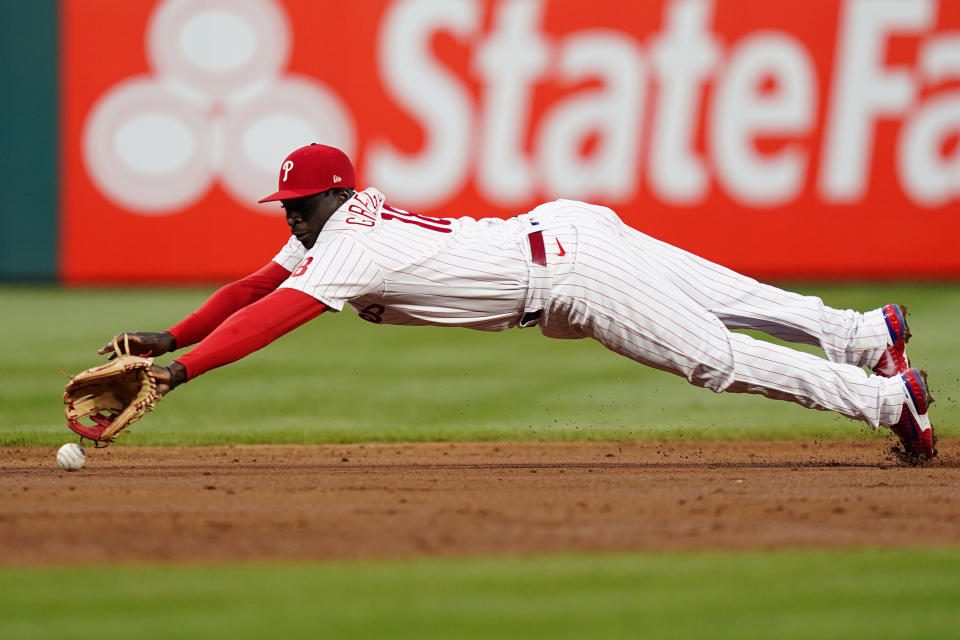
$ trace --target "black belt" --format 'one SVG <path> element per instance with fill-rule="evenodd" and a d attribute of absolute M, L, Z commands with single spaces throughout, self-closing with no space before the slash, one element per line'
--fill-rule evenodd
<path fill-rule="evenodd" d="M 526 235 L 530 246 L 532 262 L 537 265 L 547 267 L 546 255 L 542 231 L 536 231 Z M 521 317 L 520 322 L 520 326 L 528 326 L 536 322 L 542 316 L 542 309 L 524 313 Z"/>

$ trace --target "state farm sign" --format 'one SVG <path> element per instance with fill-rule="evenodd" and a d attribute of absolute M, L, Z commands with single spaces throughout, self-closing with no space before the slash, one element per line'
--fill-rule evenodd
<path fill-rule="evenodd" d="M 540 195 L 622 202 L 634 198 L 640 188 L 641 158 L 652 195 L 663 202 L 687 205 L 704 201 L 713 179 L 734 202 L 753 207 L 780 206 L 798 198 L 812 170 L 812 136 L 822 101 L 828 112 L 817 179 L 818 192 L 825 203 L 856 201 L 867 193 L 877 124 L 883 118 L 903 118 L 903 127 L 896 145 L 897 180 L 913 202 L 933 207 L 960 198 L 960 154 L 955 149 L 960 123 L 960 92 L 919 101 L 922 89 L 960 76 L 960 33 L 935 35 L 937 4 L 931 1 L 893 3 L 859 0 L 846 3 L 836 30 L 837 40 L 832 83 L 821 85 L 808 43 L 785 31 L 761 28 L 729 42 L 711 29 L 715 5 L 705 0 L 679 0 L 665 5 L 662 27 L 643 40 L 615 25 L 602 29 L 583 29 L 555 39 L 544 33 L 545 1 L 507 0 L 494 6 L 491 29 L 482 31 L 482 4 L 473 0 L 397 2 L 385 15 L 378 39 L 378 69 L 392 101 L 407 111 L 423 129 L 426 143 L 414 154 L 399 153 L 387 142 L 375 142 L 366 157 L 368 179 L 410 203 L 432 208 L 454 198 L 471 179 L 487 202 L 519 206 Z M 468 68 L 482 89 L 475 100 L 465 80 L 438 63 L 428 44 L 438 31 L 472 43 Z M 547 103 L 534 121 L 532 103 L 537 84 L 560 86 L 596 80 L 601 86 Z M 915 66 L 886 64 L 891 39 L 904 35 L 921 37 Z M 762 137 L 785 140 L 779 149 L 763 151 L 756 144 Z M 694 142 L 704 121 L 705 153 L 697 152 Z M 583 153 L 584 140 L 598 138 L 591 152 Z M 952 136 L 954 153 L 941 152 Z"/>
<path fill-rule="evenodd" d="M 960 3 L 905 1 L 790 2 L 682 0 L 642 3 L 517 0 L 407 0 L 357 3 L 171 0 L 127 5 L 110 17 L 138 38 L 105 43 L 90 36 L 91 25 L 105 17 L 85 2 L 66 2 L 66 234 L 81 240 L 92 225 L 169 237 L 173 261 L 160 269 L 124 270 L 65 248 L 64 273 L 67 281 L 204 280 L 235 276 L 266 261 L 285 233 L 272 208 L 254 205 L 257 195 L 271 191 L 279 163 L 289 150 L 313 140 L 342 146 L 352 154 L 362 184 L 380 187 L 392 203 L 438 215 L 512 215 L 561 196 L 607 204 L 644 231 L 759 276 L 960 276 L 960 261 L 950 243 L 960 229 Z M 229 216 L 232 252 L 215 256 L 208 251 L 210 215 Z M 91 62 L 91 46 L 104 56 Z"/>

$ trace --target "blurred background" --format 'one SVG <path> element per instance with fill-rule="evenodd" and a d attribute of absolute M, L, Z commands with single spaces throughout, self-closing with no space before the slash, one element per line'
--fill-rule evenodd
<path fill-rule="evenodd" d="M 314 141 L 342 147 L 356 164 L 361 187 L 376 186 L 396 205 L 434 215 L 509 216 L 560 196 L 605 204 L 646 232 L 759 278 L 824 280 L 911 279 L 950 281 L 960 276 L 960 63 L 960 3 L 931 0 L 794 2 L 678 0 L 635 3 L 521 0 L 39 0 L 0 3 L 3 141 L 0 212 L 0 281 L 78 284 L 215 283 L 247 273 L 272 257 L 287 235 L 276 204 L 255 204 L 274 189 L 280 162 L 292 149 Z"/>
<path fill-rule="evenodd" d="M 748 274 L 823 298 L 831 306 L 866 310 L 894 301 L 911 307 L 911 362 L 929 369 L 943 466 L 899 470 L 881 462 L 895 437 L 835 415 L 742 394 L 713 394 L 615 355 L 591 341 L 543 340 L 537 331 L 484 332 L 371 325 L 348 314 L 327 314 L 244 359 L 194 380 L 121 438 L 118 446 L 515 440 L 809 439 L 812 472 L 833 465 L 830 438 L 876 438 L 878 468 L 850 469 L 850 486 L 903 488 L 903 501 L 869 516 L 873 527 L 888 528 L 892 511 L 925 509 L 948 531 L 958 523 L 950 502 L 916 498 L 920 474 L 949 481 L 960 435 L 960 250 L 960 0 L 0 0 L 0 398 L 0 445 L 12 461 L 22 445 L 50 447 L 49 465 L 36 476 L 54 475 L 53 448 L 74 437 L 62 420 L 64 375 L 99 363 L 96 349 L 120 330 L 166 330 L 196 308 L 217 286 L 266 264 L 289 236 L 278 205 L 255 202 L 276 189 L 281 160 L 310 141 L 339 146 L 353 159 L 361 187 L 377 186 L 393 205 L 431 215 L 511 216 L 558 197 L 608 205 L 638 229 Z M 917 549 L 904 529 L 905 550 L 861 551 L 598 555 L 292 565 L 0 569 L 0 637 L 312 637 L 322 628 L 332 637 L 634 637 L 641 628 L 651 637 L 954 637 L 960 561 L 955 547 Z M 30 492 L 4 468 L 6 540 L 25 543 L 20 523 L 62 507 L 65 540 L 76 533 L 68 515 L 91 507 L 69 494 L 84 476 L 59 474 L 60 488 Z M 786 501 L 786 513 L 805 526 L 833 527 L 860 512 L 845 513 L 848 485 L 831 505 L 807 501 L 800 473 Z M 185 519 L 207 519 L 213 540 L 245 533 L 222 528 L 218 513 L 181 505 Z M 123 477 L 106 452 L 91 449 L 90 476 Z M 138 494 L 117 499 L 130 522 L 123 530 L 138 536 Z M 716 518 L 738 492 L 706 486 Z M 303 494 L 303 506 L 336 521 L 320 494 Z M 697 460 L 665 460 L 664 486 Z M 493 512 L 491 523 L 517 539 L 523 527 Z M 280 518 L 272 540 L 284 538 L 292 520 Z M 562 510 L 552 503 L 539 531 Z M 461 519 L 471 505 L 437 517 Z M 160 468 L 146 457 L 140 467 L 152 475 Z M 183 533 L 174 510 L 170 530 Z"/>

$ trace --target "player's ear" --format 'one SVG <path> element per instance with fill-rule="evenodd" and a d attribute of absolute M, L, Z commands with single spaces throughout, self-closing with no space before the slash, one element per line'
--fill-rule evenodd
<path fill-rule="evenodd" d="M 336 194 L 337 198 L 343 203 L 347 202 L 352 196 L 353 192 L 351 189 L 341 188 L 336 188 Z"/>

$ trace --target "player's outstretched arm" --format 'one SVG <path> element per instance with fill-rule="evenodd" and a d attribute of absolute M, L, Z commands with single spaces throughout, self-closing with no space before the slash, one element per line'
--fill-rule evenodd
<path fill-rule="evenodd" d="M 259 270 L 241 279 L 226 285 L 218 290 L 193 313 L 166 332 L 127 332 L 119 334 L 98 350 L 98 354 L 109 354 L 110 360 L 117 356 L 113 345 L 115 339 L 121 346 L 128 342 L 131 355 L 155 357 L 197 343 L 207 336 L 227 318 L 240 309 L 259 300 L 274 290 L 289 277 L 290 271 L 277 263 L 271 261 Z"/>
<path fill-rule="evenodd" d="M 272 260 L 259 270 L 241 279 L 224 286 L 216 292 L 193 313 L 167 331 L 175 338 L 177 349 L 198 343 L 206 337 L 224 321 L 237 311 L 259 300 L 273 291 L 290 276 L 290 271 Z"/>
<path fill-rule="evenodd" d="M 326 309 L 325 305 L 308 294 L 290 288 L 282 288 L 273 292 L 262 299 L 238 311 L 225 321 L 188 353 L 177 358 L 169 367 L 171 372 L 169 382 L 171 388 L 196 377 L 211 369 L 225 365 L 240 359 L 259 349 L 310 320 L 322 314 Z"/>

